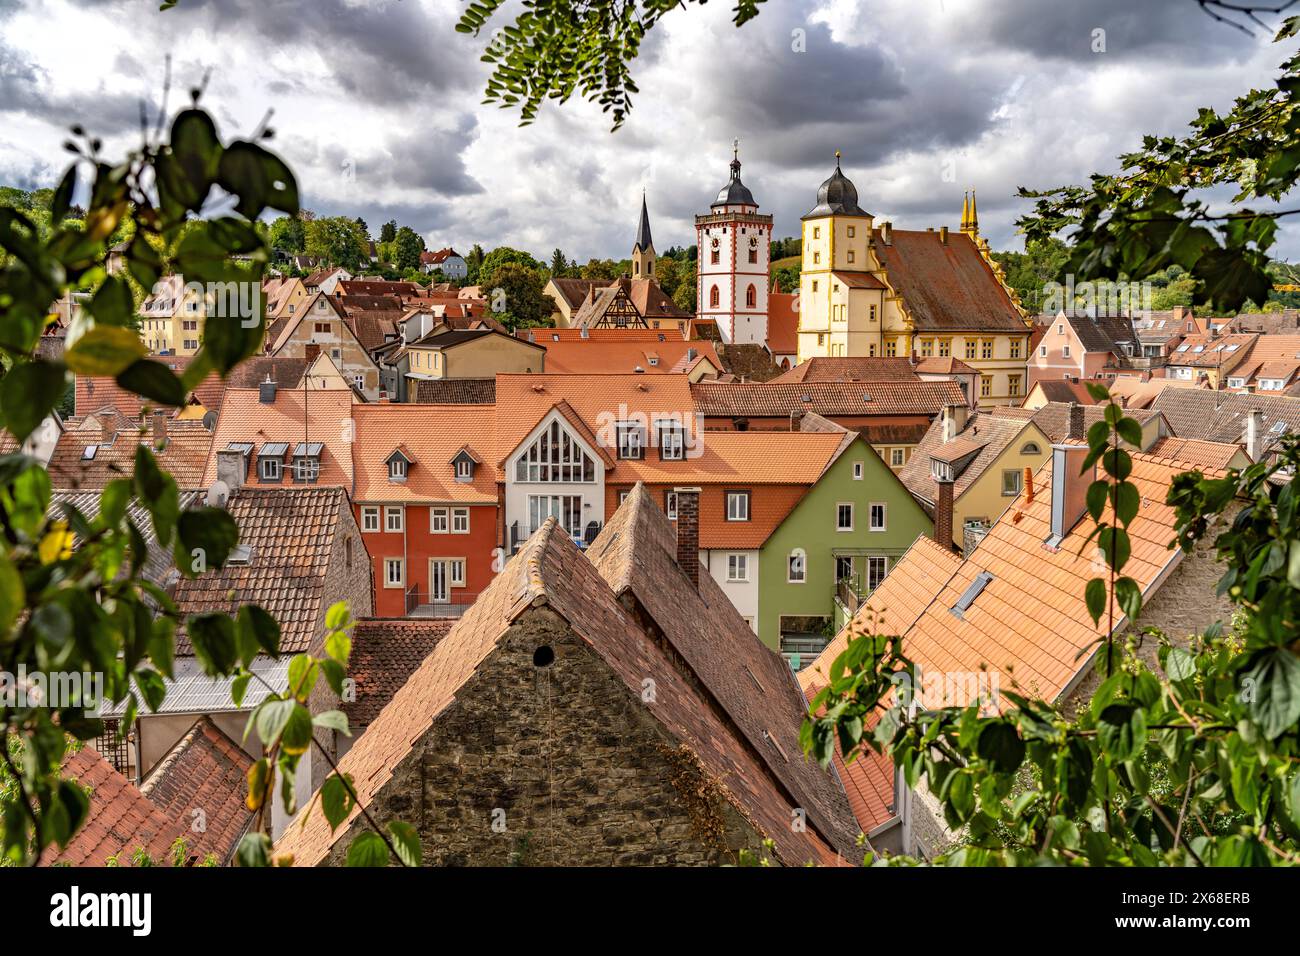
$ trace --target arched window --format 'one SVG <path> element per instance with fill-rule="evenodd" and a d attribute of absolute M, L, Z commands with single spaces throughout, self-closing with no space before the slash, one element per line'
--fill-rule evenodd
<path fill-rule="evenodd" d="M 718 287 L 715 285 L 710 288 L 709 301 L 710 307 L 718 307 L 720 303 L 720 295 Z"/>
<path fill-rule="evenodd" d="M 1020 453 L 1023 455 L 1037 455 L 1041 453 L 1040 448 L 1037 443 L 1031 441 L 1022 446 Z"/>
<path fill-rule="evenodd" d="M 747 287 L 745 300 L 747 308 L 756 308 L 756 291 L 754 285 L 751 284 Z"/>

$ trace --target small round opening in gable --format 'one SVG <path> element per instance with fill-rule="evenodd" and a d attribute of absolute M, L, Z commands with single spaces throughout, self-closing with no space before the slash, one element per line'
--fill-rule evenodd
<path fill-rule="evenodd" d="M 555 654 L 553 649 L 548 645 L 541 645 L 535 649 L 533 657 L 533 662 L 536 667 L 546 667 L 552 664 L 555 659 Z"/>

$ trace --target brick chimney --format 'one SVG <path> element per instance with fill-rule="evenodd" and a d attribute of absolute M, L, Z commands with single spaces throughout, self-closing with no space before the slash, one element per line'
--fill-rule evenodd
<path fill-rule="evenodd" d="M 947 549 L 951 550 L 953 543 L 953 482 L 949 480 L 935 480 L 939 490 L 936 499 L 934 521 L 934 539 L 938 544 Z"/>
<path fill-rule="evenodd" d="M 676 560 L 695 588 L 699 588 L 699 497 L 700 489 L 696 487 L 674 488 L 677 498 L 676 543 Z"/>
<path fill-rule="evenodd" d="M 1082 441 L 1086 440 L 1086 430 L 1084 424 L 1084 407 L 1077 402 L 1070 402 L 1068 423 L 1069 421 L 1068 439 Z"/>
<path fill-rule="evenodd" d="M 114 441 L 116 432 L 114 425 L 114 417 L 109 414 L 105 414 L 101 419 L 101 444 L 106 445 L 112 445 Z"/>
<path fill-rule="evenodd" d="M 165 447 L 168 439 L 167 430 L 167 417 L 164 411 L 155 410 L 152 414 L 152 439 L 155 447 Z"/>

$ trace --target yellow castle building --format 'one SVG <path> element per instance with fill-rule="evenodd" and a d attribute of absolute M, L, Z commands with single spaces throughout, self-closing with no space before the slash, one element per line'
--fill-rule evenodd
<path fill-rule="evenodd" d="M 973 192 L 964 201 L 960 231 L 952 232 L 946 227 L 921 231 L 894 229 L 889 221 L 876 224 L 873 216 L 859 206 L 857 188 L 842 172 L 837 151 L 835 172 L 819 187 L 816 206 L 802 218 L 802 265 L 799 302 L 798 361 L 827 356 L 906 356 L 914 353 L 921 358 L 949 359 L 956 367 L 963 363 L 979 372 L 979 386 L 971 404 L 994 405 L 1018 404 L 1026 394 L 1031 321 L 980 234 Z"/>

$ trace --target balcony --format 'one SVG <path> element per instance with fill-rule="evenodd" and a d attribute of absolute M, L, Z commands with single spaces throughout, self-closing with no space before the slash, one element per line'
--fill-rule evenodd
<path fill-rule="evenodd" d="M 464 615 L 479 597 L 479 593 L 465 592 L 463 588 L 453 588 L 449 593 L 449 601 L 431 601 L 427 590 L 414 585 L 405 591 L 405 616 L 409 618 L 430 618 L 457 619 Z"/>
<path fill-rule="evenodd" d="M 866 600 L 869 592 L 856 581 L 845 577 L 837 582 L 835 596 L 839 603 L 844 607 L 848 617 L 852 617 Z"/>
<path fill-rule="evenodd" d="M 515 521 L 511 523 L 508 530 L 509 548 L 509 553 L 513 554 L 518 551 L 519 547 L 541 527 L 541 525 L 533 526 L 526 522 Z M 603 526 L 601 522 L 589 521 L 581 536 L 574 536 L 573 540 L 579 549 L 585 549 L 594 541 Z"/>

